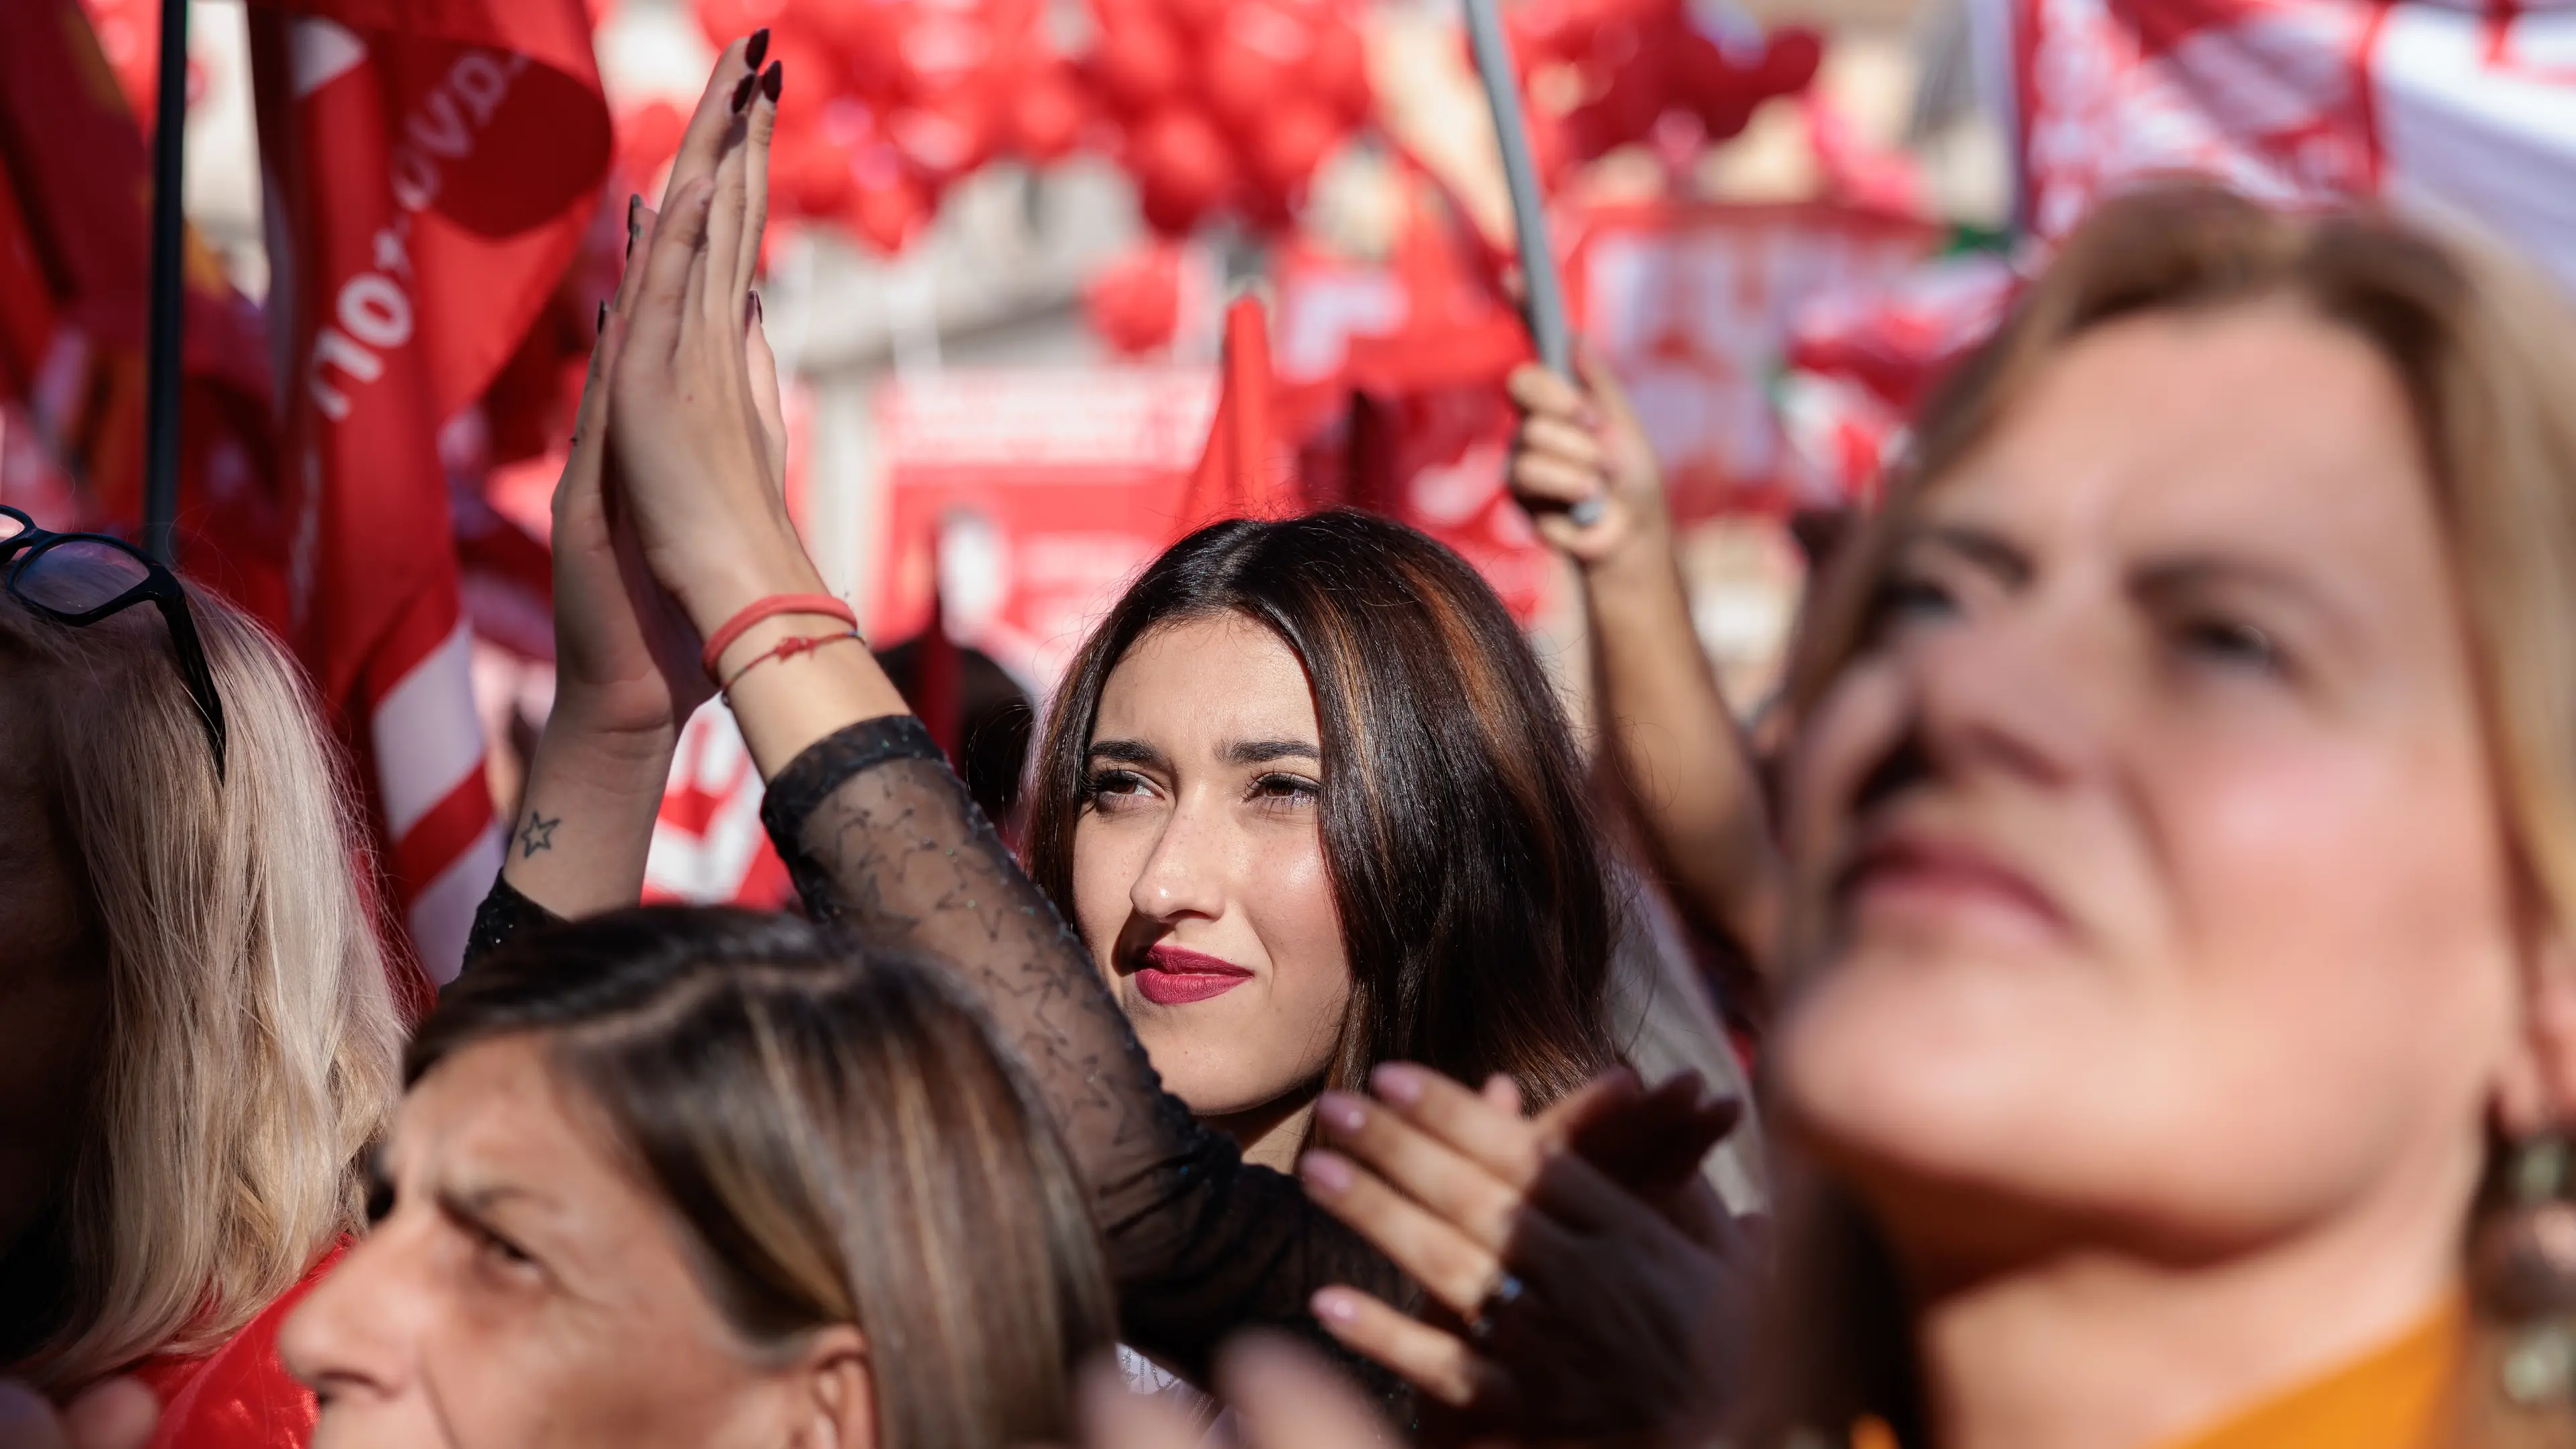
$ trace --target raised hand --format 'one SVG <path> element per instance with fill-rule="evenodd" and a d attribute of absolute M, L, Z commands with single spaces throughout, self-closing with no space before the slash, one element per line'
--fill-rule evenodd
<path fill-rule="evenodd" d="M 1672 532 L 1659 465 L 1637 419 L 1609 370 L 1588 361 L 1582 365 L 1583 388 L 1537 364 L 1520 366 L 1508 379 L 1507 390 L 1524 415 L 1506 469 L 1511 487 L 1522 497 L 1541 506 L 1532 515 L 1542 536 L 1586 569 L 1638 565 L 1668 569 Z M 1589 525 L 1577 524 L 1568 511 L 1574 504 L 1596 497 L 1603 501 L 1601 515 Z"/>
<path fill-rule="evenodd" d="M 619 736 L 654 742 L 677 729 L 712 692 L 697 659 L 698 639 L 678 605 L 646 570 L 631 517 L 612 474 L 608 448 L 609 384 L 628 325 L 641 268 L 630 264 L 603 316 L 582 391 L 571 453 L 553 496 L 552 542 L 558 693 L 550 722 L 599 734 L 613 744 Z M 656 216 L 636 198 L 627 207 L 629 263 Z"/>
<path fill-rule="evenodd" d="M 1338 1286 L 1315 1295 L 1316 1316 L 1341 1342 L 1396 1371 L 1448 1412 L 1425 1421 L 1442 1438 L 1553 1439 L 1698 1432 L 1714 1422 L 1739 1370 L 1758 1253 L 1691 1170 L 1734 1123 L 1735 1104 L 1699 1102 L 1695 1082 L 1644 1092 L 1622 1073 L 1533 1120 L 1523 1120 L 1507 1090 L 1477 1094 L 1424 1068 L 1395 1063 L 1373 1075 L 1374 1102 L 1330 1093 L 1317 1111 L 1327 1145 L 1300 1162 L 1309 1193 L 1424 1285 L 1435 1311 L 1417 1320 L 1366 1294 Z M 1603 1156 L 1633 1187 L 1604 1171 L 1585 1151 Z"/>
<path fill-rule="evenodd" d="M 820 582 L 795 535 L 781 491 L 783 445 L 775 430 L 774 379 L 766 409 L 752 373 L 756 319 L 750 283 L 757 265 L 769 143 L 784 78 L 776 62 L 755 73 L 729 48 L 676 156 L 666 205 L 646 249 L 634 312 L 612 381 L 611 439 L 644 558 L 653 574 L 681 603 L 700 632 L 711 632 L 744 606 L 776 593 L 820 593 Z M 724 86 L 729 61 L 740 80 Z"/>

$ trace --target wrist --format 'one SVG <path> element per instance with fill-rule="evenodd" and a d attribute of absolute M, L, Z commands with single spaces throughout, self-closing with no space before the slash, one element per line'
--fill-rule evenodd
<path fill-rule="evenodd" d="M 778 546 L 744 550 L 728 557 L 709 560 L 669 586 L 701 638 L 709 638 L 748 607 L 773 596 L 828 593 L 802 547 L 787 539 Z"/>
<path fill-rule="evenodd" d="M 605 717 L 577 696 L 560 697 L 539 733 L 534 756 L 547 762 L 548 773 L 579 777 L 588 782 L 612 783 L 622 787 L 649 777 L 657 794 L 668 773 L 684 721 L 665 717 L 656 723 Z"/>

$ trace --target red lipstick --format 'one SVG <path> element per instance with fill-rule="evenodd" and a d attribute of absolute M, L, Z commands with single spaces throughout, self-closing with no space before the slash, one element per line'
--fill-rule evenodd
<path fill-rule="evenodd" d="M 1145 1000 L 1158 1005 L 1190 1004 L 1215 998 L 1252 979 L 1255 973 L 1222 959 L 1169 944 L 1158 944 L 1144 953 L 1146 963 L 1133 974 L 1136 987 Z"/>

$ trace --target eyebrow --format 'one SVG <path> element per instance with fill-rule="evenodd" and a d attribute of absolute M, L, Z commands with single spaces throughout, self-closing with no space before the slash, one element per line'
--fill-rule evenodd
<path fill-rule="evenodd" d="M 1170 761 L 1160 750 L 1142 741 L 1127 739 L 1094 740 L 1087 751 L 1088 758 L 1143 766 L 1170 772 Z"/>
<path fill-rule="evenodd" d="M 1905 538 L 1899 548 L 1899 554 L 1917 548 L 1932 548 L 1958 555 L 1975 567 L 1990 574 L 2011 588 L 2027 584 L 2036 571 L 2027 552 L 1995 531 L 1966 524 L 1938 524 L 1924 527 Z"/>
<path fill-rule="evenodd" d="M 1254 765 L 1285 759 L 1303 759 L 1321 763 L 1320 753 L 1317 746 L 1300 741 L 1275 740 L 1241 741 L 1229 743 L 1221 752 L 1221 758 L 1227 763 L 1237 765 Z"/>
<path fill-rule="evenodd" d="M 1302 759 L 1322 763 L 1318 746 L 1299 740 L 1271 739 L 1230 742 L 1218 751 L 1223 763 L 1238 766 L 1256 765 L 1286 759 Z M 1091 759 L 1143 766 L 1170 772 L 1171 762 L 1162 751 L 1143 741 L 1127 739 L 1094 740 L 1088 752 Z"/>

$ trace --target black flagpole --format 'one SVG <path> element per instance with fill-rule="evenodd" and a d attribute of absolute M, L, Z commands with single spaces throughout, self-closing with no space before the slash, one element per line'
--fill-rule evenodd
<path fill-rule="evenodd" d="M 184 298 L 182 242 L 187 0 L 162 0 L 154 148 L 143 541 L 148 553 L 165 564 L 174 563 L 180 441 L 180 388 Z"/>

